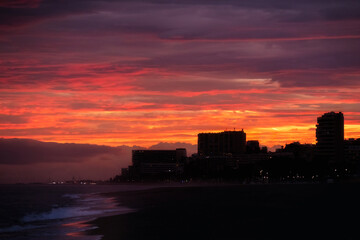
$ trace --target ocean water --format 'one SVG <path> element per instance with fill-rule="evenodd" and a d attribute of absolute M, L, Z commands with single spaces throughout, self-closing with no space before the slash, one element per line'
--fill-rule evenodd
<path fill-rule="evenodd" d="M 119 214 L 123 214 L 131 212 L 136 210 L 118 204 L 115 199 L 105 196 L 99 193 L 116 192 L 135 190 L 150 188 L 152 186 L 118 185 L 51 185 L 43 184 L 29 185 L 25 185 L 0 185 L 0 239 L 27 240 L 58 239 L 74 239 L 83 240 L 100 239 L 102 236 L 85 236 L 82 232 L 95 227 L 85 223 L 98 217 Z"/>

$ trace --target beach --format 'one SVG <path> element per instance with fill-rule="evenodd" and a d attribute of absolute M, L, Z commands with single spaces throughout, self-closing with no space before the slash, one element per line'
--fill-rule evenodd
<path fill-rule="evenodd" d="M 355 239 L 359 238 L 358 222 L 360 197 L 359 190 L 360 183 L 335 183 L 333 184 L 280 184 L 216 185 L 173 187 L 166 187 L 136 191 L 132 191 L 104 194 L 110 197 L 114 197 L 120 206 L 125 206 L 135 211 L 125 214 L 103 217 L 90 222 L 95 228 L 86 232 L 90 235 L 101 235 L 103 240 L 123 239 L 130 239 L 134 240 L 141 239 Z"/>

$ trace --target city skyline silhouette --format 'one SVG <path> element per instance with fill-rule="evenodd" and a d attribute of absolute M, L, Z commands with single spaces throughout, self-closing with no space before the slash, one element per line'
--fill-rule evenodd
<path fill-rule="evenodd" d="M 317 121 L 315 134 L 317 138 L 316 144 L 308 143 L 302 143 L 298 141 L 290 142 L 284 145 L 277 145 L 272 148 L 262 145 L 260 139 L 248 138 L 244 129 L 219 132 L 198 133 L 198 145 L 183 143 L 160 143 L 149 148 L 138 146 L 122 146 L 114 147 L 102 145 L 44 142 L 27 139 L 0 139 L 1 164 L 7 164 L 8 168 L 2 174 L 1 182 L 43 182 L 50 181 L 63 182 L 72 179 L 97 180 L 107 180 L 115 176 L 123 175 L 120 170 L 134 164 L 134 151 L 143 150 L 150 151 L 172 151 L 176 149 L 185 149 L 185 157 L 198 156 L 211 156 L 213 162 L 226 161 L 222 156 L 234 157 L 234 161 L 238 161 L 253 164 L 267 165 L 266 161 L 274 165 L 273 168 L 282 168 L 296 160 L 299 151 L 306 155 L 300 161 L 312 162 L 307 166 L 302 166 L 312 177 L 319 174 L 313 173 L 315 168 L 333 169 L 346 169 L 346 176 L 358 174 L 359 138 L 344 139 L 344 117 L 343 113 L 328 112 L 317 117 Z M 28 166 L 32 164 L 36 164 L 43 167 L 36 167 L 36 171 L 25 168 L 19 172 L 19 166 Z M 57 168 L 66 168 L 71 168 L 64 176 Z M 52 165 L 57 167 L 49 172 L 45 170 Z M 184 162 L 190 161 L 182 159 L 181 171 L 183 174 Z M 177 168 L 169 167 L 169 171 L 175 172 Z M 341 116 L 340 120 L 333 120 L 334 116 Z M 279 158 L 278 163 L 273 163 L 275 158 Z M 168 165 L 180 163 L 170 161 Z M 99 169 L 103 169 L 101 174 L 97 173 Z M 286 154 L 291 153 L 295 155 L 290 157 Z M 334 131 L 340 134 L 332 136 Z M 285 155 L 277 154 L 285 151 Z M 140 173 L 135 173 L 139 175 L 135 179 L 139 179 Z M 200 168 L 207 169 L 206 165 Z M 329 136 L 334 140 L 329 141 Z M 263 156 L 257 156 L 260 152 Z M 182 180 L 176 177 L 176 181 Z M 163 161 L 167 161 L 165 156 Z M 236 165 L 238 169 L 237 163 L 231 163 Z M 294 169 L 289 171 L 294 173 Z"/>

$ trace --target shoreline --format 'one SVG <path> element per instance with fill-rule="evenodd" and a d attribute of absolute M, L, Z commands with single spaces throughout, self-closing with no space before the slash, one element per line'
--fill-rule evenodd
<path fill-rule="evenodd" d="M 355 239 L 358 235 L 357 227 L 353 217 L 359 215 L 360 197 L 358 191 L 360 183 L 335 183 L 327 184 L 225 184 L 186 186 L 175 187 L 167 185 L 157 188 L 104 194 L 114 197 L 120 206 L 124 206 L 137 210 L 130 213 L 99 218 L 88 223 L 98 227 L 85 232 L 90 235 L 101 235 L 103 240 L 128 239 L 136 240 L 142 239 L 252 239 Z"/>

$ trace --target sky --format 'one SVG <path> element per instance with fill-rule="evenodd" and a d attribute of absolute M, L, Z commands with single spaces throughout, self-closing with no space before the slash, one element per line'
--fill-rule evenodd
<path fill-rule="evenodd" d="M 345 138 L 360 138 L 360 2 L 356 0 L 292 0 L 256 0 L 248 1 L 226 0 L 221 1 L 209 0 L 134 0 L 130 1 L 96 0 L 1 0 L 0 8 L 0 136 L 5 139 L 19 138 L 49 142 L 106 145 L 111 147 L 124 146 L 135 146 L 149 147 L 160 143 L 176 143 L 197 144 L 197 133 L 244 129 L 248 140 L 259 140 L 260 144 L 268 146 L 281 145 L 295 141 L 303 143 L 315 143 L 316 118 L 329 111 L 343 112 L 345 117 Z"/>

